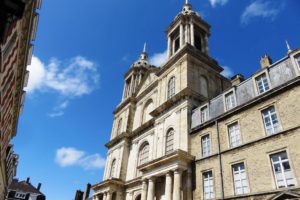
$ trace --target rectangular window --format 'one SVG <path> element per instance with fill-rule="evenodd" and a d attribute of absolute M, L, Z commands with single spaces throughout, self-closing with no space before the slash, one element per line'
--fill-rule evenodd
<path fill-rule="evenodd" d="M 281 188 L 295 186 L 295 180 L 291 169 L 286 151 L 282 151 L 284 152 L 277 153 L 270 156 L 273 170 L 274 176 L 276 183 L 277 188 Z"/>
<path fill-rule="evenodd" d="M 211 149 L 210 136 L 208 135 L 206 135 L 201 138 L 202 146 L 202 157 L 205 157 L 210 155 L 211 153 Z"/>
<path fill-rule="evenodd" d="M 235 147 L 240 145 L 241 143 L 241 138 L 239 126 L 238 122 L 235 122 L 235 123 L 228 125 L 228 131 L 229 135 L 230 147 Z"/>
<path fill-rule="evenodd" d="M 280 126 L 276 112 L 274 106 L 272 106 L 262 111 L 262 115 L 266 132 L 267 132 L 267 135 L 271 135 L 277 133 L 279 130 L 280 132 Z"/>
<path fill-rule="evenodd" d="M 226 110 L 229 110 L 235 107 L 236 105 L 235 97 L 233 92 L 230 92 L 226 94 L 225 97 L 225 102 Z"/>
<path fill-rule="evenodd" d="M 214 193 L 213 180 L 213 176 L 212 171 L 207 171 L 209 172 L 204 172 L 203 175 L 203 185 L 204 199 L 213 199 L 214 197 Z"/>
<path fill-rule="evenodd" d="M 207 121 L 208 119 L 208 106 L 205 106 L 201 108 L 200 111 L 201 117 L 200 115 L 201 119 L 201 123 L 203 123 Z"/>
<path fill-rule="evenodd" d="M 244 163 L 240 163 L 232 166 L 233 172 L 234 185 L 235 193 L 236 195 L 245 194 L 249 193 L 249 189 L 248 184 L 246 172 Z"/>
<path fill-rule="evenodd" d="M 258 89 L 259 94 L 263 93 L 269 90 L 270 89 L 267 77 L 265 73 L 261 75 L 256 78 L 257 89 Z"/>

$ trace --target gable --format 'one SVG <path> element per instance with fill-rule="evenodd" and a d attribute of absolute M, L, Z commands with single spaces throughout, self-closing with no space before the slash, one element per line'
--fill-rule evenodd
<path fill-rule="evenodd" d="M 140 84 L 138 88 L 136 96 L 138 96 L 144 92 L 142 91 L 144 91 L 157 80 L 157 75 L 156 77 L 155 71 L 153 71 L 146 74 L 146 75 Z"/>
<path fill-rule="evenodd" d="M 300 195 L 296 193 L 290 192 L 283 192 L 281 193 L 280 193 L 270 198 L 270 200 L 285 200 L 289 199 L 298 200 L 300 199 Z"/>

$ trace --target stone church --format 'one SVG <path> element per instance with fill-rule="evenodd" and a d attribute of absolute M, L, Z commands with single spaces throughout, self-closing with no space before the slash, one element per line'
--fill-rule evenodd
<path fill-rule="evenodd" d="M 210 25 L 195 12 L 187 0 L 181 11 L 167 29 L 166 33 L 168 42 L 168 59 L 163 65 L 158 67 L 150 65 L 147 60 L 148 56 L 145 47 L 140 57 L 131 67 L 125 75 L 123 95 L 121 101 L 114 111 L 114 120 L 110 141 L 105 145 L 108 149 L 107 158 L 103 181 L 92 186 L 94 193 L 93 200 L 178 200 L 223 199 L 266 199 L 275 200 L 300 198 L 299 186 L 300 182 L 300 103 L 300 49 L 292 51 L 287 43 L 288 53 L 280 60 L 274 63 L 268 55 L 261 57 L 261 69 L 246 80 L 242 75 L 236 75 L 230 80 L 221 75 L 222 69 L 214 59 L 209 56 L 208 39 L 210 35 Z"/>

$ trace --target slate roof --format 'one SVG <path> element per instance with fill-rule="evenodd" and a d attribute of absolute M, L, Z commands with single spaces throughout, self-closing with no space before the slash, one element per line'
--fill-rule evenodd
<path fill-rule="evenodd" d="M 43 195 L 45 194 L 42 193 L 35 187 L 29 182 L 23 181 L 18 182 L 18 180 L 13 180 L 9 187 L 7 188 L 10 190 L 20 191 L 21 192 L 34 194 Z"/>

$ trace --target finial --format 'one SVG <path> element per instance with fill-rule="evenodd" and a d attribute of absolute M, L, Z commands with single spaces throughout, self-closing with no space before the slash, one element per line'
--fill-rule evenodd
<path fill-rule="evenodd" d="M 287 40 L 285 40 L 288 51 L 288 53 L 291 53 L 292 51 L 290 46 Z"/>
<path fill-rule="evenodd" d="M 189 4 L 189 0 L 185 0 L 185 4 Z"/>
<path fill-rule="evenodd" d="M 144 45 L 143 52 L 146 52 L 146 48 L 147 44 L 145 41 Z"/>

